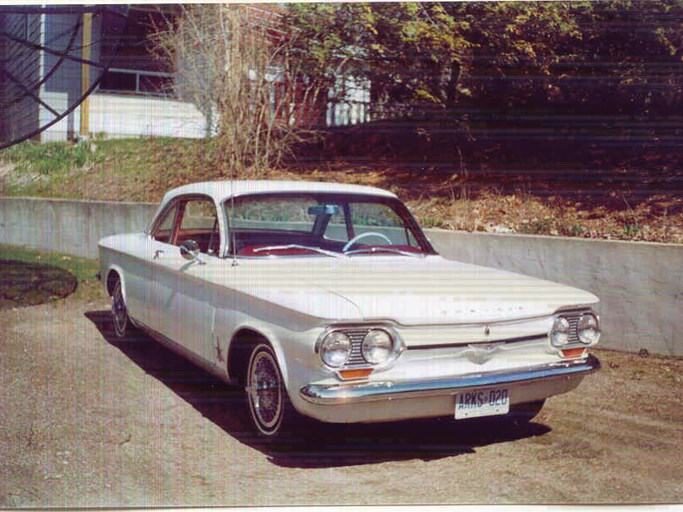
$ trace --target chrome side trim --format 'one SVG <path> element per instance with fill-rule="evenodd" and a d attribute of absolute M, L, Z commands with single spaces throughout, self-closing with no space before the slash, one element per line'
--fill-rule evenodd
<path fill-rule="evenodd" d="M 213 364 L 209 361 L 186 348 L 182 345 L 141 322 L 135 320 L 134 325 L 139 329 L 146 333 L 152 339 L 173 352 L 186 359 L 196 366 L 204 370 L 229 384 L 234 383 L 227 377 L 227 369 Z"/>
<path fill-rule="evenodd" d="M 446 379 L 400 382 L 383 381 L 352 384 L 347 383 L 328 385 L 309 384 L 300 389 L 300 396 L 308 402 L 320 405 L 339 405 L 344 404 L 453 395 L 465 389 L 536 382 L 547 380 L 581 378 L 600 369 L 600 361 L 594 356 L 590 355 L 586 360 L 572 361 L 565 361 L 513 371 L 501 371 L 485 373 L 469 374 Z"/>

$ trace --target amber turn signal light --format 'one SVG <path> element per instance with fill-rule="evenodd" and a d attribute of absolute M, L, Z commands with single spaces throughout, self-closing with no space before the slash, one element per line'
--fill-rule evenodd
<path fill-rule="evenodd" d="M 575 348 L 565 349 L 561 351 L 564 358 L 572 358 L 579 357 L 584 355 L 586 349 L 582 347 L 578 347 L 580 348 Z"/>
<path fill-rule="evenodd" d="M 368 376 L 374 371 L 370 368 L 366 369 L 362 369 L 342 370 L 339 373 L 342 379 L 346 380 L 363 378 Z"/>

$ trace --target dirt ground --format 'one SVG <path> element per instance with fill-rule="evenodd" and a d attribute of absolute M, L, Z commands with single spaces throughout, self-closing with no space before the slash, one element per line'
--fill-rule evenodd
<path fill-rule="evenodd" d="M 85 302 L 74 297 L 60 302 L 0 312 L 0 507 L 254 506 L 258 505 L 546 503 L 679 503 L 683 501 L 683 465 L 679 462 L 683 441 L 683 359 L 596 351 L 604 366 L 600 372 L 587 378 L 577 391 L 550 399 L 540 416 L 527 427 L 501 431 L 485 423 L 470 424 L 436 420 L 346 427 L 319 424 L 310 443 L 277 449 L 263 447 L 250 435 L 240 393 L 207 375 L 147 338 L 118 342 L 108 333 L 105 301 Z"/>

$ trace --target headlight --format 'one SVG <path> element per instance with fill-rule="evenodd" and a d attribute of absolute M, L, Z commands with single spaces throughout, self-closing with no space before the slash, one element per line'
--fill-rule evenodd
<path fill-rule="evenodd" d="M 394 350 L 394 342 L 392 338 L 386 331 L 378 329 L 371 329 L 365 336 L 363 340 L 361 349 L 363 358 L 370 364 L 381 364 L 387 361 L 391 356 Z"/>
<path fill-rule="evenodd" d="M 596 343 L 599 339 L 601 333 L 597 317 L 591 313 L 586 313 L 580 317 L 577 327 L 577 332 L 579 340 L 584 344 L 588 345 Z"/>
<path fill-rule="evenodd" d="M 551 344 L 555 347 L 561 347 L 567 344 L 569 340 L 570 329 L 570 325 L 568 320 L 564 317 L 560 316 L 560 317 L 555 318 L 553 325 L 549 334 Z"/>
<path fill-rule="evenodd" d="M 342 332 L 338 331 L 333 331 L 325 336 L 320 346 L 320 356 L 324 363 L 333 368 L 338 368 L 344 365 L 347 361 L 351 352 L 351 342 L 348 336 Z"/>

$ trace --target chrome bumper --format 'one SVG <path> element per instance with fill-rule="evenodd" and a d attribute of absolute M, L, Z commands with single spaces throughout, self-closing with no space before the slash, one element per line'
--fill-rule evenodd
<path fill-rule="evenodd" d="M 355 403 L 420 398 L 449 395 L 454 395 L 466 389 L 540 382 L 547 380 L 569 378 L 581 378 L 600 369 L 600 361 L 591 354 L 586 360 L 576 361 L 566 361 L 512 371 L 502 371 L 479 374 L 470 374 L 446 379 L 400 382 L 389 382 L 344 383 L 328 385 L 309 384 L 300 389 L 300 396 L 308 402 L 320 405 L 337 405 Z"/>

